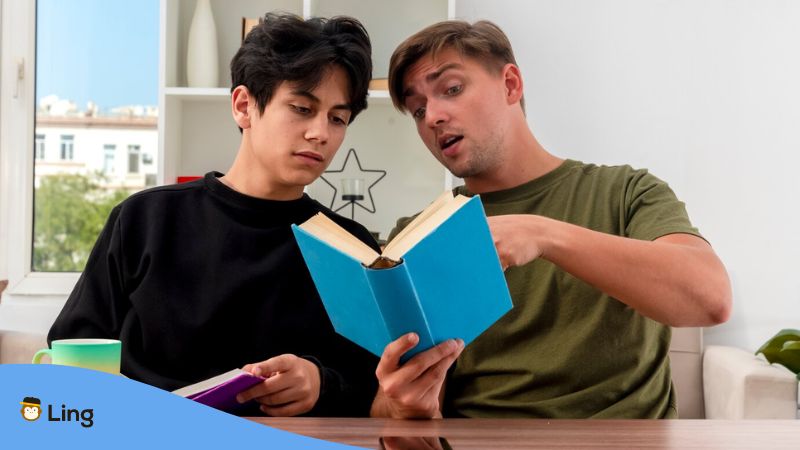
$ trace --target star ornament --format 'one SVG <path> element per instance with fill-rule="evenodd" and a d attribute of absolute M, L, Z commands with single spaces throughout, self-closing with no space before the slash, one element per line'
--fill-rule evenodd
<path fill-rule="evenodd" d="M 329 170 L 324 172 L 320 179 L 334 189 L 334 194 L 329 208 L 335 212 L 339 211 L 347 206 L 356 205 L 368 212 L 375 213 L 376 209 L 373 197 L 371 193 L 371 188 L 387 175 L 386 170 L 372 170 L 363 168 L 356 152 L 354 148 L 350 148 L 340 169 L 336 170 Z M 342 180 L 346 179 L 363 179 L 367 190 L 363 194 L 363 199 L 355 200 L 350 200 L 343 198 L 342 191 Z M 367 206 L 367 198 L 369 201 L 369 206 Z"/>

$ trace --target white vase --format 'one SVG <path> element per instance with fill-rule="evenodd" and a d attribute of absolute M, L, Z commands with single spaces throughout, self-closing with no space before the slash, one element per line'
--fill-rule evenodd
<path fill-rule="evenodd" d="M 191 22 L 187 46 L 187 54 L 186 67 L 187 83 L 189 87 L 218 87 L 218 54 L 216 30 L 210 3 L 210 0 L 198 0 L 196 8 Z"/>

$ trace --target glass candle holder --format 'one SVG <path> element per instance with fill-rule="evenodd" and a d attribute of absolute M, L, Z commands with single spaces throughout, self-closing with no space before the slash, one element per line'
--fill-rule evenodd
<path fill-rule="evenodd" d="M 347 201 L 355 201 L 364 199 L 364 179 L 358 178 L 344 178 L 341 180 L 342 188 L 342 200 Z"/>

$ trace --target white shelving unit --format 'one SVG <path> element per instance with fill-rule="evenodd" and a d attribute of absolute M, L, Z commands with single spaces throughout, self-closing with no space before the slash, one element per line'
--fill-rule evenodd
<path fill-rule="evenodd" d="M 197 0 L 161 0 L 159 156 L 162 169 L 160 183 L 165 184 L 175 183 L 178 176 L 200 176 L 212 170 L 226 172 L 234 159 L 241 135 L 231 117 L 229 63 L 241 43 L 241 19 L 259 17 L 270 11 L 284 11 L 308 17 L 321 16 L 350 15 L 362 21 L 370 34 L 373 47 L 374 78 L 386 78 L 390 54 L 402 40 L 425 26 L 454 16 L 454 0 L 412 0 L 401 2 L 389 0 L 211 0 L 218 41 L 220 87 L 186 88 L 185 63 L 189 27 Z M 357 208 L 355 219 L 385 237 L 397 218 L 417 212 L 453 182 L 452 178 L 431 156 L 418 137 L 412 120 L 394 110 L 387 91 L 370 91 L 369 106 L 350 127 L 345 140 L 329 169 L 342 167 L 348 149 L 355 148 L 364 169 L 385 169 L 388 175 L 371 189 L 377 211 L 373 215 Z M 309 195 L 329 206 L 334 190 L 319 180 L 307 189 Z"/>
<path fill-rule="evenodd" d="M 230 88 L 202 88 L 180 87 L 164 87 L 164 94 L 169 98 L 176 98 L 184 100 L 203 100 L 226 101 L 230 99 Z"/>

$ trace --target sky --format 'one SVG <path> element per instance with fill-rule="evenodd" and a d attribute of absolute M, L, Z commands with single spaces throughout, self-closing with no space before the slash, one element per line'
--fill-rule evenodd
<path fill-rule="evenodd" d="M 103 110 L 126 105 L 157 105 L 159 42 L 159 0 L 37 0 L 37 45 L 36 90 L 37 104 L 42 97 L 50 95 L 73 101 L 80 110 L 84 110 L 89 99 Z"/>

